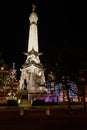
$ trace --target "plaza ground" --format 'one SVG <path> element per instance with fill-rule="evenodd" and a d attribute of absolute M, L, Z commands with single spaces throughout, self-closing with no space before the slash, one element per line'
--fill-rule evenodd
<path fill-rule="evenodd" d="M 23 115 L 20 115 L 20 108 L 16 107 L 7 107 L 9 108 L 0 109 L 0 130 L 27 130 L 25 129 L 32 130 L 65 130 L 63 129 L 70 130 L 87 130 L 87 110 L 81 109 L 74 109 L 70 111 L 69 111 L 65 109 L 54 109 L 50 110 L 50 114 L 48 115 L 47 116 L 46 109 L 39 109 L 33 108 L 29 110 L 24 110 L 24 111 Z"/>

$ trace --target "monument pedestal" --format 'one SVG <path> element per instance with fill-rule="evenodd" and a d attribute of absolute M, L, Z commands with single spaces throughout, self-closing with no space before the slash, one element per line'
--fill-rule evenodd
<path fill-rule="evenodd" d="M 29 102 L 28 97 L 28 93 L 27 89 L 23 89 L 25 90 L 22 90 L 21 95 L 21 101 L 19 105 L 19 107 L 25 109 L 29 109 L 29 108 L 31 104 Z"/>

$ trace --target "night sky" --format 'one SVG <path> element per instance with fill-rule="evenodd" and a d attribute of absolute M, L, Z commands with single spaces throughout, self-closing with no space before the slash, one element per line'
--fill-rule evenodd
<path fill-rule="evenodd" d="M 86 3 L 82 3 L 82 1 L 78 3 L 74 2 L 73 3 L 68 1 L 68 2 L 63 3 L 63 1 L 59 2 L 56 0 L 55 2 L 52 0 L 14 0 L 10 1 L 4 0 L 0 3 L 1 7 L 0 16 L 0 51 L 2 52 L 4 60 L 7 61 L 5 62 L 11 66 L 14 61 L 17 69 L 20 69 L 24 63 L 26 59 L 26 56 L 22 54 L 24 53 L 22 52 L 27 52 L 28 41 L 29 25 L 29 16 L 32 11 L 32 3 L 36 4 L 37 6 L 36 12 L 38 15 L 39 20 L 38 21 L 38 30 L 39 48 L 39 52 L 43 52 L 43 54 L 40 58 L 42 63 L 55 63 L 60 62 L 61 59 L 63 59 L 65 64 L 66 63 L 73 64 L 79 67 L 83 67 L 83 68 L 87 66 L 87 46 L 86 48 L 87 40 L 87 17 L 86 11 L 87 13 Z"/>

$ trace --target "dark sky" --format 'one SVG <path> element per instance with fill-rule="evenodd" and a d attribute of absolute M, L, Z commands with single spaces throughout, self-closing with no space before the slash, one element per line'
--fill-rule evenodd
<path fill-rule="evenodd" d="M 78 65 L 79 66 L 86 66 L 87 64 L 87 46 L 86 48 L 87 40 L 87 12 L 86 3 L 82 3 L 82 1 L 77 3 L 73 1 L 74 2 L 65 1 L 67 2 L 60 1 L 62 2 L 51 0 L 14 0 L 10 1 L 4 0 L 0 3 L 1 7 L 0 16 L 0 51 L 2 51 L 5 61 L 11 66 L 13 62 L 15 62 L 18 69 L 24 64 L 26 58 L 27 57 L 22 54 L 27 51 L 28 42 L 29 24 L 29 16 L 31 12 L 32 8 L 32 3 L 36 4 L 37 6 L 36 12 L 38 15 L 39 20 L 38 21 L 38 31 L 39 47 L 39 51 L 44 53 L 41 57 L 41 61 L 43 62 L 54 63 L 58 62 L 61 57 L 68 62 L 70 62 Z M 65 56 L 69 57 L 66 59 L 63 57 Z"/>

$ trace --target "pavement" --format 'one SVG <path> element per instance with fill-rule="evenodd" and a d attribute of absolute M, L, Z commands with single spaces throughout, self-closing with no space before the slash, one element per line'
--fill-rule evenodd
<path fill-rule="evenodd" d="M 8 111 L 8 109 L 4 111 L 0 111 L 0 130 L 65 130 L 63 129 L 70 130 L 87 130 L 87 110 L 79 109 L 80 110 L 74 109 L 73 111 L 69 111 L 62 109 L 56 110 L 52 110 L 51 109 L 50 114 L 46 114 L 46 113 L 45 109 L 38 109 L 38 110 L 36 109 L 24 110 L 24 112 L 21 116 L 20 113 L 20 109 L 10 108 Z"/>

